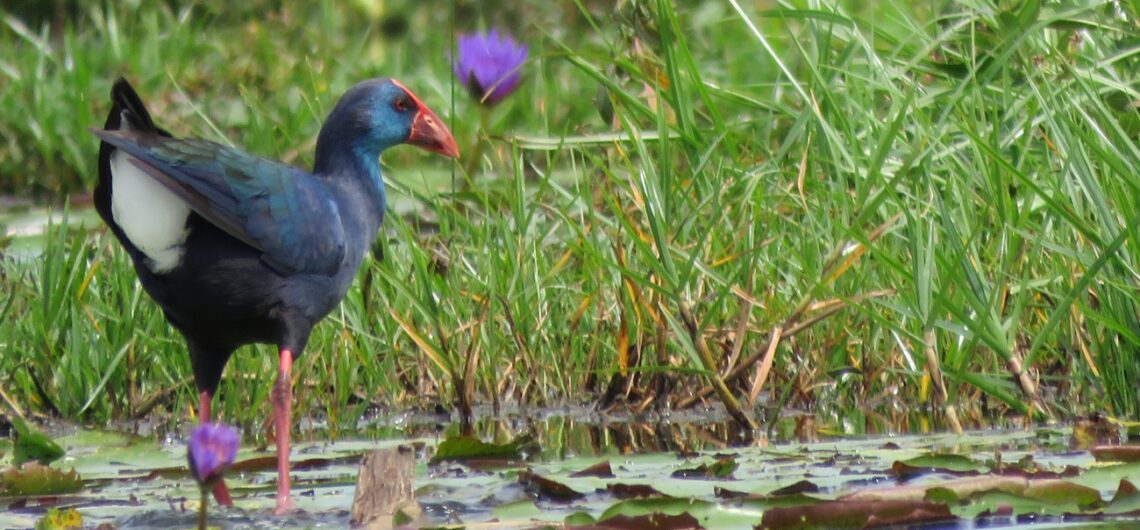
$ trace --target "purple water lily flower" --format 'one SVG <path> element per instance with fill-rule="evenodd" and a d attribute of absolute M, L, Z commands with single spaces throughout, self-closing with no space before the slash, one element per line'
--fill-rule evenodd
<path fill-rule="evenodd" d="M 188 448 L 188 455 L 189 465 L 195 479 L 204 487 L 221 478 L 235 460 L 240 442 L 238 432 L 233 428 L 227 425 L 219 423 L 207 423 L 197 427 L 192 431 Z"/>
<path fill-rule="evenodd" d="M 493 106 L 514 91 L 520 83 L 522 67 L 528 56 L 527 47 L 505 34 L 500 34 L 496 29 L 485 33 L 466 34 L 459 37 L 457 54 L 453 59 L 453 72 L 468 88 L 473 97 L 482 105 Z"/>

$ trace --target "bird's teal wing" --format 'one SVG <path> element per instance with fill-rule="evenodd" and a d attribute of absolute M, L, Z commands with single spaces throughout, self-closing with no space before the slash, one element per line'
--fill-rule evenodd
<path fill-rule="evenodd" d="M 261 251 L 266 262 L 282 273 L 334 274 L 344 256 L 345 238 L 337 205 L 324 187 L 305 171 L 212 142 L 195 139 L 178 139 L 127 130 L 92 130 L 104 141 L 124 151 L 136 159 L 134 163 L 185 201 L 199 215 L 237 239 Z"/>

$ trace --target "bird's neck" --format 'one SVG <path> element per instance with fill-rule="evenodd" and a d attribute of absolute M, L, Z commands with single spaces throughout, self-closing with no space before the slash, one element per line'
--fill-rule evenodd
<path fill-rule="evenodd" d="M 323 129 L 318 141 L 313 173 L 326 179 L 333 188 L 342 189 L 350 194 L 367 196 L 378 215 L 382 215 L 385 204 L 385 192 L 379 165 L 379 150 L 363 146 L 359 142 L 348 138 L 327 138 Z"/>
<path fill-rule="evenodd" d="M 323 180 L 330 191 L 335 197 L 347 233 L 359 236 L 363 240 L 351 246 L 369 247 L 381 224 L 386 206 L 386 197 L 380 171 L 378 155 L 374 153 L 366 153 L 351 149 L 336 150 L 331 153 L 318 151 L 317 162 L 314 166 L 314 173 Z"/>

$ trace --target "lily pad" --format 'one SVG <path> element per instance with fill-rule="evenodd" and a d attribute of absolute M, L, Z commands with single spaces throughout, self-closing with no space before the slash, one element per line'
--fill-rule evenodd
<path fill-rule="evenodd" d="M 73 469 L 66 472 L 35 462 L 27 462 L 18 467 L 9 467 L 0 472 L 0 489 L 6 496 L 29 496 L 52 495 L 71 493 L 80 490 L 83 485 L 78 473 Z"/>
<path fill-rule="evenodd" d="M 541 499 L 556 502 L 570 502 L 582 498 L 585 494 L 577 491 L 562 483 L 539 475 L 528 469 L 519 473 L 518 480 L 529 492 Z"/>
<path fill-rule="evenodd" d="M 667 496 L 662 493 L 650 485 L 646 484 L 609 483 L 606 489 L 618 499 L 661 497 Z"/>
<path fill-rule="evenodd" d="M 930 523 L 951 521 L 956 519 L 946 504 L 922 501 L 859 501 L 842 500 L 838 501 L 826 501 L 811 505 L 772 508 L 765 511 L 759 528 L 772 530 L 789 529 L 840 528 L 859 528 L 877 526 L 926 524 Z"/>
<path fill-rule="evenodd" d="M 478 438 L 470 436 L 457 436 L 446 439 L 437 446 L 435 456 L 431 459 L 432 464 L 448 461 L 490 460 L 519 461 L 523 459 L 522 449 L 533 444 L 533 439 L 527 436 L 521 437 L 504 444 L 496 444 L 484 442 Z"/>
<path fill-rule="evenodd" d="M 733 471 L 735 471 L 738 465 L 735 458 L 731 456 L 727 456 L 718 459 L 711 463 L 701 464 L 693 468 L 680 469 L 672 473 L 672 478 L 689 479 L 726 479 L 731 478 Z"/>
<path fill-rule="evenodd" d="M 686 513 L 671 515 L 657 513 L 645 514 L 647 515 L 630 516 L 619 514 L 604 520 L 581 526 L 568 526 L 567 528 L 577 529 L 618 530 L 641 530 L 645 529 L 664 530 L 689 530 L 703 528 L 694 516 Z"/>
<path fill-rule="evenodd" d="M 954 454 L 928 454 L 903 461 L 896 461 L 892 466 L 893 474 L 903 480 L 930 473 L 946 473 L 960 476 L 975 475 L 984 469 L 984 465 L 965 456 Z"/>
<path fill-rule="evenodd" d="M 1123 462 L 1140 462 L 1140 445 L 1113 445 L 1109 446 L 1097 446 L 1090 449 L 1091 453 L 1097 461 L 1102 462 L 1108 461 Z"/>
<path fill-rule="evenodd" d="M 571 474 L 570 477 L 582 477 L 615 478 L 609 461 L 605 460 L 580 471 Z"/>

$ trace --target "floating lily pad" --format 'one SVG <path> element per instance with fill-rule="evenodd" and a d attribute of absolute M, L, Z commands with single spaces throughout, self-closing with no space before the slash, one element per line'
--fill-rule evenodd
<path fill-rule="evenodd" d="M 643 515 L 631 516 L 619 514 L 604 520 L 581 526 L 568 526 L 568 528 L 578 529 L 617 530 L 641 530 L 645 529 L 664 530 L 688 530 L 704 528 L 692 515 L 685 513 L 674 515 L 670 515 L 658 513 L 652 513 Z"/>
<path fill-rule="evenodd" d="M 528 492 L 541 499 L 557 502 L 568 502 L 583 498 L 585 494 L 577 491 L 562 483 L 539 475 L 528 469 L 520 472 L 518 476 L 518 480 L 520 484 L 524 485 Z"/>
<path fill-rule="evenodd" d="M 809 493 L 818 493 L 820 489 L 817 485 L 807 480 L 801 480 L 791 485 L 776 489 L 769 493 L 770 496 L 782 496 Z"/>
<path fill-rule="evenodd" d="M 65 472 L 36 462 L 27 462 L 18 467 L 9 467 L 0 472 L 0 492 L 8 496 L 29 496 L 52 495 L 71 493 L 79 490 L 83 485 L 78 473 L 74 469 Z"/>
<path fill-rule="evenodd" d="M 936 502 L 895 500 L 879 501 L 839 500 L 841 501 L 825 501 L 810 505 L 772 508 L 764 512 L 762 520 L 758 528 L 771 530 L 790 529 L 839 528 L 859 528 L 879 526 L 924 524 L 951 521 L 956 519 L 946 504 Z"/>
<path fill-rule="evenodd" d="M 447 438 L 437 446 L 435 455 L 432 459 L 432 464 L 447 461 L 493 460 L 514 461 L 519 461 L 523 459 L 522 450 L 526 447 L 533 445 L 533 440 L 527 436 L 521 437 L 504 444 L 496 444 L 484 442 L 478 438 L 469 436 L 457 436 Z"/>
<path fill-rule="evenodd" d="M 648 484 L 611 483 L 607 485 L 607 490 L 617 498 L 622 499 L 636 498 L 663 497 L 667 495 L 665 495 Z"/>
<path fill-rule="evenodd" d="M 683 479 L 724 479 L 731 478 L 733 471 L 735 471 L 738 465 L 735 458 L 731 456 L 727 456 L 718 459 L 711 463 L 701 464 L 695 467 L 691 468 L 680 469 L 672 473 L 672 477 Z"/>
<path fill-rule="evenodd" d="M 1140 462 L 1140 445 L 1117 445 L 1113 446 L 1099 446 L 1091 448 L 1090 452 L 1097 461 L 1134 462 Z"/>
<path fill-rule="evenodd" d="M 1040 501 L 1045 504 L 1075 503 L 1081 511 L 1098 508 L 1103 505 L 1099 492 L 1094 489 L 1063 480 L 1031 480 L 1023 493 L 1026 497 Z"/>
<path fill-rule="evenodd" d="M 1122 480 L 1115 494 L 1103 511 L 1110 514 L 1127 514 L 1140 515 L 1140 490 L 1130 481 L 1126 480 Z"/>
<path fill-rule="evenodd" d="M 613 478 L 614 476 L 612 469 L 608 460 L 605 460 L 580 471 L 571 474 L 570 477 L 585 477 L 589 476 L 601 478 Z"/>
<path fill-rule="evenodd" d="M 965 456 L 954 454 L 928 454 L 903 461 L 896 461 L 892 466 L 893 474 L 903 480 L 930 473 L 944 473 L 962 476 L 977 474 L 984 469 L 984 465 Z"/>

